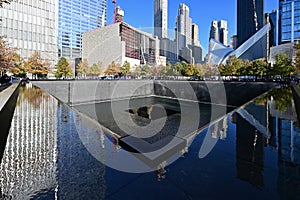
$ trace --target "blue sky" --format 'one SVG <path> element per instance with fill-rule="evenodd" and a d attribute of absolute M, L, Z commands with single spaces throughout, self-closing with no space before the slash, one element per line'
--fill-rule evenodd
<path fill-rule="evenodd" d="M 200 31 L 199 38 L 201 44 L 205 50 L 207 50 L 208 44 L 208 38 L 211 21 L 215 20 L 219 20 L 223 19 L 228 21 L 229 37 L 236 34 L 236 0 L 208 0 L 210 1 L 202 0 L 169 0 L 169 29 L 174 30 L 178 7 L 180 3 L 186 3 L 190 8 L 190 14 L 192 19 L 194 23 L 198 24 Z M 140 28 L 146 29 L 150 30 L 150 27 L 153 27 L 154 15 L 154 0 L 117 0 L 117 4 L 125 11 L 125 22 L 135 27 Z M 278 0 L 265 0 L 265 12 L 269 12 L 273 9 L 278 9 Z M 110 0 L 108 0 L 108 24 L 112 23 L 113 15 L 113 6 Z"/>

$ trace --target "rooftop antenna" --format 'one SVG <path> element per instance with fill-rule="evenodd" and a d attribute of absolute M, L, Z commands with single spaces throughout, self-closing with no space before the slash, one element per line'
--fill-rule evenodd
<path fill-rule="evenodd" d="M 114 5 L 114 13 L 113 22 L 116 23 L 117 9 L 117 0 L 112 0 L 112 2 Z"/>

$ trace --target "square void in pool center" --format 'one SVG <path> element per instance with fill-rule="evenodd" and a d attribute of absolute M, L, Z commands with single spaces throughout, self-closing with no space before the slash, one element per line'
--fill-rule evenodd
<path fill-rule="evenodd" d="M 163 107 L 156 105 L 147 105 L 149 106 L 145 106 L 129 109 L 125 111 L 129 112 L 132 116 L 137 116 L 150 120 L 156 120 L 164 117 L 168 117 L 176 114 L 180 114 L 180 111 L 174 109 L 170 109 L 165 107 Z"/>

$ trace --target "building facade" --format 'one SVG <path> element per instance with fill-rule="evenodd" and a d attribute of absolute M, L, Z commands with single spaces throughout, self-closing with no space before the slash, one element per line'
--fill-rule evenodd
<path fill-rule="evenodd" d="M 213 39 L 217 41 L 218 41 L 226 46 L 228 46 L 228 30 L 227 21 L 225 20 L 222 20 L 218 21 L 212 21 L 211 25 L 210 34 L 210 38 L 208 39 Z"/>
<path fill-rule="evenodd" d="M 168 38 L 164 38 L 160 40 L 160 55 L 164 57 L 166 57 L 166 62 L 170 62 L 173 65 L 178 62 L 180 62 L 180 60 L 178 60 L 177 50 L 177 46 L 175 41 Z"/>
<path fill-rule="evenodd" d="M 137 65 L 146 64 L 153 66 L 159 64 L 160 58 L 160 54 L 159 49 L 160 45 L 159 40 L 156 36 L 155 39 L 152 35 L 135 28 L 123 22 L 122 23 L 118 23 L 105 27 L 97 29 L 87 32 L 83 34 L 83 59 L 86 59 L 90 65 L 97 63 L 101 60 L 104 70 L 113 62 L 123 65 L 126 60 L 133 66 Z"/>
<path fill-rule="evenodd" d="M 238 46 L 239 46 L 249 39 L 252 36 L 259 30 L 263 27 L 264 21 L 264 0 L 237 0 L 237 26 Z"/>
<path fill-rule="evenodd" d="M 5 4 L 5 5 L 0 11 L 2 18 L 0 29 L 0 35 L 6 35 L 8 42 L 12 44 L 13 47 L 18 48 L 18 52 L 22 58 L 27 59 L 36 51 L 40 51 L 42 58 L 50 62 L 54 65 L 57 61 L 57 57 L 58 53 L 57 46 L 58 18 L 57 16 L 58 0 L 20 0 L 18 1 L 14 1 L 9 4 Z"/>
<path fill-rule="evenodd" d="M 159 39 L 166 38 L 168 37 L 167 31 L 168 33 L 168 0 L 154 0 L 154 36 L 157 36 Z"/>
<path fill-rule="evenodd" d="M 280 44 L 291 42 L 293 42 L 299 38 L 300 34 L 300 0 L 279 0 L 279 40 Z"/>
<path fill-rule="evenodd" d="M 190 11 L 189 7 L 185 4 L 180 4 L 178 11 L 178 14 L 176 22 L 176 34 L 175 34 L 178 47 L 178 51 L 188 46 L 188 45 L 192 45 L 192 20 L 190 17 Z"/>
<path fill-rule="evenodd" d="M 105 26 L 107 22 L 107 0 L 69 0 L 59 0 L 58 17 L 58 53 L 59 57 L 63 57 L 68 58 L 71 65 L 75 66 L 75 58 L 82 58 L 82 34 L 90 30 L 100 27 Z"/>
<path fill-rule="evenodd" d="M 230 37 L 230 48 L 234 49 L 234 51 L 237 47 L 237 35 L 234 35 Z"/>
<path fill-rule="evenodd" d="M 225 20 L 221 20 L 218 22 L 219 34 L 219 41 L 225 45 L 226 46 L 228 46 L 228 30 L 227 21 Z"/>
<path fill-rule="evenodd" d="M 216 64 L 214 65 L 226 64 L 226 62 L 229 58 L 230 56 L 234 55 L 238 58 L 245 60 L 247 59 L 251 61 L 262 58 L 267 58 L 268 52 L 267 48 L 268 44 L 267 39 L 268 41 L 268 35 L 271 28 L 270 22 L 269 24 L 268 22 L 265 26 L 258 31 L 251 37 L 245 42 L 237 48 L 235 50 L 229 47 L 225 46 L 221 43 L 218 41 L 214 40 L 210 40 L 210 42 L 209 47 L 210 47 L 208 55 L 206 59 L 207 62 L 209 63 Z"/>
<path fill-rule="evenodd" d="M 193 23 L 192 26 L 192 45 L 196 46 L 200 46 L 199 35 L 199 26 L 197 24 Z"/>
<path fill-rule="evenodd" d="M 219 41 L 219 35 L 218 22 L 216 21 L 212 21 L 210 31 L 210 38 L 208 39 L 213 39 L 217 41 Z"/>
<path fill-rule="evenodd" d="M 278 10 L 274 10 L 270 13 L 269 14 L 269 23 L 271 24 L 270 39 L 270 47 L 279 45 L 279 12 Z"/>

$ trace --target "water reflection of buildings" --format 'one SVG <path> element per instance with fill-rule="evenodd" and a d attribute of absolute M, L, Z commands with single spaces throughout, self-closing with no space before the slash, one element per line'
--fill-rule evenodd
<path fill-rule="evenodd" d="M 266 138 L 262 134 L 258 132 L 254 126 L 243 117 L 239 114 L 235 115 L 236 123 L 236 136 L 237 140 L 236 143 L 237 175 L 239 179 L 246 181 L 257 187 L 264 187 L 264 179 L 263 175 L 264 165 L 264 147 L 266 142 Z M 266 125 L 266 112 L 264 106 L 259 106 L 252 104 L 245 108 L 248 112 L 253 114 L 257 120 L 264 125 Z"/>
<path fill-rule="evenodd" d="M 267 103 L 270 108 L 271 121 L 272 125 L 271 131 L 274 139 L 270 141 L 270 145 L 274 148 L 278 149 L 278 164 L 279 170 L 278 185 L 278 189 L 281 199 L 293 199 L 296 197 L 300 197 L 300 139 L 299 130 L 294 126 L 294 122 L 297 121 L 297 114 L 295 109 L 295 105 L 293 102 L 285 111 L 281 111 L 276 108 L 276 102 L 272 100 Z"/>
<path fill-rule="evenodd" d="M 58 146 L 58 155 L 57 166 L 58 170 L 57 175 L 58 189 L 57 196 L 61 199 L 105 199 L 106 194 L 105 165 L 96 159 L 86 148 L 83 144 L 83 142 L 79 136 L 79 131 L 81 131 L 80 135 L 86 138 L 89 144 L 96 144 L 92 150 L 99 149 L 101 150 L 97 152 L 101 156 L 106 153 L 103 147 L 103 143 L 99 142 L 102 139 L 98 138 L 94 142 L 91 138 L 91 130 L 93 133 L 92 127 L 83 123 L 81 118 L 75 112 L 65 105 L 61 104 L 58 104 L 57 120 L 58 124 Z M 105 160 L 103 157 L 101 161 Z M 97 146 L 100 143 L 102 145 Z"/>
<path fill-rule="evenodd" d="M 284 111 L 279 111 L 281 110 L 276 109 L 276 101 L 272 99 L 273 100 L 268 101 L 268 106 L 270 109 L 270 113 L 271 117 L 279 118 L 288 120 L 297 121 L 297 115 L 294 102 L 292 101 L 291 105 L 287 107 Z"/>
<path fill-rule="evenodd" d="M 222 119 L 219 121 L 218 121 L 210 127 L 211 129 L 212 138 L 217 139 L 226 139 L 227 137 L 228 122 L 228 118 L 226 115 L 226 117 Z"/>
<path fill-rule="evenodd" d="M 269 161 L 265 161 L 265 148 L 270 147 L 274 150 L 278 150 L 278 191 L 281 199 L 293 199 L 300 196 L 300 139 L 299 130 L 294 125 L 294 123 L 297 119 L 294 103 L 291 98 L 291 104 L 281 111 L 277 108 L 276 103 L 272 98 L 263 105 L 250 104 L 245 109 L 255 117 L 262 125 L 266 126 L 270 134 L 269 138 L 266 137 L 261 133 L 248 121 L 239 114 L 235 114 L 233 118 L 236 123 L 237 131 L 236 153 L 237 161 L 237 175 L 239 179 L 246 181 L 252 184 L 256 187 L 264 187 L 264 163 Z"/>
<path fill-rule="evenodd" d="M 0 197 L 14 199 L 29 199 L 31 195 L 41 191 L 48 192 L 49 188 L 54 191 L 57 185 L 56 176 L 57 144 L 56 140 L 57 134 L 57 127 L 56 123 L 57 115 L 57 101 L 45 94 L 39 96 L 38 100 L 27 95 L 32 94 L 34 95 L 39 93 L 39 89 L 29 87 L 26 90 L 31 93 L 27 93 L 21 88 L 18 101 L 12 121 L 11 127 L 7 141 L 6 147 L 0 168 Z"/>

